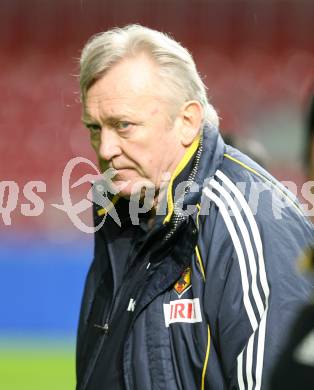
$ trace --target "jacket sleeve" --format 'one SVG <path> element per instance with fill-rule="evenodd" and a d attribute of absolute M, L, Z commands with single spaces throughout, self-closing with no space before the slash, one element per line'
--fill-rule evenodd
<path fill-rule="evenodd" d="M 241 210 L 227 194 L 224 203 L 213 191 L 207 194 L 213 203 L 210 214 L 203 223 L 201 251 L 205 259 L 206 276 L 204 302 L 204 308 L 211 330 L 213 347 L 216 351 L 224 374 L 228 389 L 267 389 L 270 375 L 275 361 L 285 338 L 286 332 L 299 309 L 307 300 L 310 293 L 310 287 L 298 273 L 295 266 L 296 259 L 306 244 L 305 236 L 310 235 L 302 225 L 302 221 L 297 221 L 294 212 L 288 214 L 280 220 L 273 220 L 265 204 L 262 215 L 252 213 L 247 204 L 242 204 Z"/>

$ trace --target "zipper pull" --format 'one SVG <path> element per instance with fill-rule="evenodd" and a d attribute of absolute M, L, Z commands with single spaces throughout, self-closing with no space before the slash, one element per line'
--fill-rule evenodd
<path fill-rule="evenodd" d="M 102 331 L 106 336 L 109 332 L 109 325 L 107 321 L 104 325 L 102 325 L 94 324 L 94 327 L 102 330 Z"/>

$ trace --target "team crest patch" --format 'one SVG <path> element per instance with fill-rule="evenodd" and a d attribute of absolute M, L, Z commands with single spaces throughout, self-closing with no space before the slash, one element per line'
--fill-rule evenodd
<path fill-rule="evenodd" d="M 180 278 L 176 283 L 174 286 L 174 290 L 175 290 L 179 298 L 191 287 L 191 269 L 189 266 L 182 274 Z"/>

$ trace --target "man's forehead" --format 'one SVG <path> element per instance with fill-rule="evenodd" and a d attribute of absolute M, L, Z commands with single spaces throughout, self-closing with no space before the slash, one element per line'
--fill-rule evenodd
<path fill-rule="evenodd" d="M 116 64 L 91 86 L 87 92 L 87 99 L 94 101 L 98 99 L 104 100 L 109 99 L 114 102 L 115 99 L 124 99 L 131 98 L 134 96 L 152 95 L 156 92 L 158 84 L 158 74 L 157 67 L 147 55 L 141 54 L 134 58 L 127 58 Z"/>
<path fill-rule="evenodd" d="M 122 116 L 126 114 L 130 114 L 135 113 L 142 109 L 153 106 L 158 105 L 160 102 L 157 96 L 152 94 L 150 95 L 125 95 L 120 97 L 110 98 L 102 95 L 94 96 L 87 97 L 86 103 L 84 107 L 84 116 L 88 117 L 92 117 L 96 113 L 101 112 L 105 116 Z"/>
<path fill-rule="evenodd" d="M 140 118 L 149 114 L 155 113 L 162 109 L 167 111 L 172 101 L 167 97 L 162 97 L 155 93 L 151 93 L 149 94 L 126 94 L 122 96 L 110 98 L 103 94 L 87 96 L 87 98 L 83 108 L 83 121 L 88 122 L 98 117 L 107 118 L 113 118 L 120 119 L 128 117 L 133 119 Z"/>
<path fill-rule="evenodd" d="M 137 113 L 151 107 L 151 106 L 169 101 L 168 96 L 163 96 L 162 89 L 159 84 L 156 75 L 156 65 L 145 55 L 134 58 L 126 59 L 115 65 L 88 89 L 86 96 L 84 111 L 86 112 L 86 117 L 91 117 L 100 113 L 104 116 L 121 116 L 127 114 Z"/>
<path fill-rule="evenodd" d="M 116 110 L 111 107 L 108 108 L 106 105 L 99 107 L 85 106 L 83 112 L 83 118 L 82 118 L 84 122 L 90 122 L 99 117 L 100 117 L 104 120 L 109 118 L 114 119 L 122 119 L 127 117 L 128 116 L 132 115 L 137 112 L 137 110 L 133 110 L 129 108 L 125 108 L 121 106 L 118 106 Z"/>

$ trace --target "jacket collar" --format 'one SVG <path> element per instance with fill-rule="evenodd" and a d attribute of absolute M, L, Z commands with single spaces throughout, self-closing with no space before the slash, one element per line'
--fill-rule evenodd
<path fill-rule="evenodd" d="M 207 124 L 203 128 L 199 137 L 197 137 L 186 153 L 174 172 L 170 181 L 167 194 L 167 214 L 164 219 L 164 223 L 169 222 L 174 212 L 174 201 L 175 191 L 178 185 L 183 182 L 189 180 L 189 176 L 192 170 L 196 168 L 196 173 L 192 181 L 197 184 L 199 190 L 189 187 L 184 197 L 183 206 L 190 205 L 196 205 L 200 200 L 205 180 L 213 175 L 221 164 L 223 159 L 223 155 L 225 150 L 225 144 L 217 128 Z M 201 150 L 199 161 L 197 163 L 197 153 Z"/>

